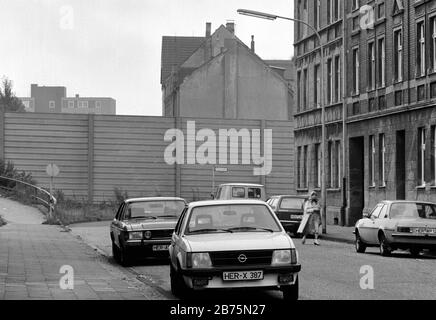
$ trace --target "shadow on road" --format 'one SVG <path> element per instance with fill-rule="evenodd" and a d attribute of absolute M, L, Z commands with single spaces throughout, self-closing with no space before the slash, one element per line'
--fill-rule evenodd
<path fill-rule="evenodd" d="M 391 253 L 391 255 L 385 258 L 407 259 L 411 259 L 428 260 L 436 260 L 436 255 L 426 252 L 423 254 L 418 255 L 420 256 L 412 256 L 409 252 L 405 251 L 406 252 L 395 252 Z M 378 256 L 382 257 L 379 252 L 366 252 L 365 254 L 374 256 Z"/>

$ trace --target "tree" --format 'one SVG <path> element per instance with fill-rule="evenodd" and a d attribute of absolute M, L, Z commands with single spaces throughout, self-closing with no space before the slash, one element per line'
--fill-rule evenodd
<path fill-rule="evenodd" d="M 2 80 L 0 88 L 0 110 L 2 110 L 6 112 L 25 112 L 25 107 L 21 100 L 15 96 L 14 92 L 12 90 L 12 81 L 11 81 L 5 77 Z"/>

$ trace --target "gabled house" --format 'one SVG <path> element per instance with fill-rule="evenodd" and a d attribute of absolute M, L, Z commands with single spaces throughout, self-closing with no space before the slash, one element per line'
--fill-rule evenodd
<path fill-rule="evenodd" d="M 292 92 L 290 82 L 284 78 L 284 69 L 280 67 L 272 67 L 254 53 L 254 39 L 250 48 L 236 37 L 234 23 L 230 22 L 226 26 L 222 25 L 211 35 L 211 26 L 208 22 L 206 29 L 206 36 L 201 43 L 190 55 L 186 54 L 199 38 L 180 39 L 179 45 L 174 47 L 180 52 L 177 56 L 171 51 L 173 64 L 168 63 L 171 59 L 168 50 L 170 38 L 165 36 L 163 40 L 162 71 L 163 110 L 163 116 L 170 116 L 205 118 L 242 119 L 290 120 L 292 111 Z M 180 62 L 185 57 L 184 61 Z"/>

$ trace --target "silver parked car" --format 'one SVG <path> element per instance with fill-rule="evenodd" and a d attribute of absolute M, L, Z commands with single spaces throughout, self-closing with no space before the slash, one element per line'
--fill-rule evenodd
<path fill-rule="evenodd" d="M 355 239 L 356 251 L 360 253 L 364 253 L 367 247 L 376 246 L 380 248 L 381 255 L 386 256 L 396 249 L 408 249 L 413 256 L 418 256 L 423 249 L 436 249 L 436 204 L 417 201 L 383 201 L 374 208 L 371 213 L 367 215 L 356 223 L 355 228 Z"/>
<path fill-rule="evenodd" d="M 170 254 L 170 267 L 171 287 L 173 294 L 181 297 L 194 290 L 241 288 L 274 289 L 282 291 L 285 299 L 298 300 L 298 273 L 301 269 L 294 243 L 281 225 L 276 215 L 266 203 L 258 200 L 226 200 L 191 203 L 182 215 L 176 227 L 169 250 Z"/>

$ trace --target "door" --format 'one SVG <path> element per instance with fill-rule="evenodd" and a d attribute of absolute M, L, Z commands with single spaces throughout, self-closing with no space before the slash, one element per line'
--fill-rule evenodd
<path fill-rule="evenodd" d="M 397 131 L 396 136 L 396 200 L 406 200 L 406 167 L 405 169 L 406 164 L 405 157 L 406 157 L 405 134 L 405 130 L 400 130 L 402 131 Z"/>
<path fill-rule="evenodd" d="M 378 215 L 378 216 L 371 217 L 372 223 L 372 224 L 368 230 L 369 232 L 369 243 L 374 244 L 378 244 L 379 242 L 378 237 L 378 233 L 381 227 L 385 224 L 387 219 L 388 219 L 388 205 L 383 205 Z"/>
<path fill-rule="evenodd" d="M 365 243 L 374 244 L 373 231 L 373 230 L 375 224 L 375 220 L 379 217 L 381 210 L 383 206 L 384 205 L 380 204 L 375 207 L 371 213 L 370 218 L 368 218 L 364 219 L 362 224 L 359 229 L 359 234 L 361 238 Z"/>
<path fill-rule="evenodd" d="M 359 137 L 355 138 L 351 138 L 349 142 L 349 190 L 350 194 L 349 209 L 349 214 L 347 218 L 347 225 L 354 225 L 358 220 L 362 218 L 362 212 L 363 212 L 365 196 L 364 191 L 364 178 L 365 174 L 364 167 L 364 137 Z"/>

